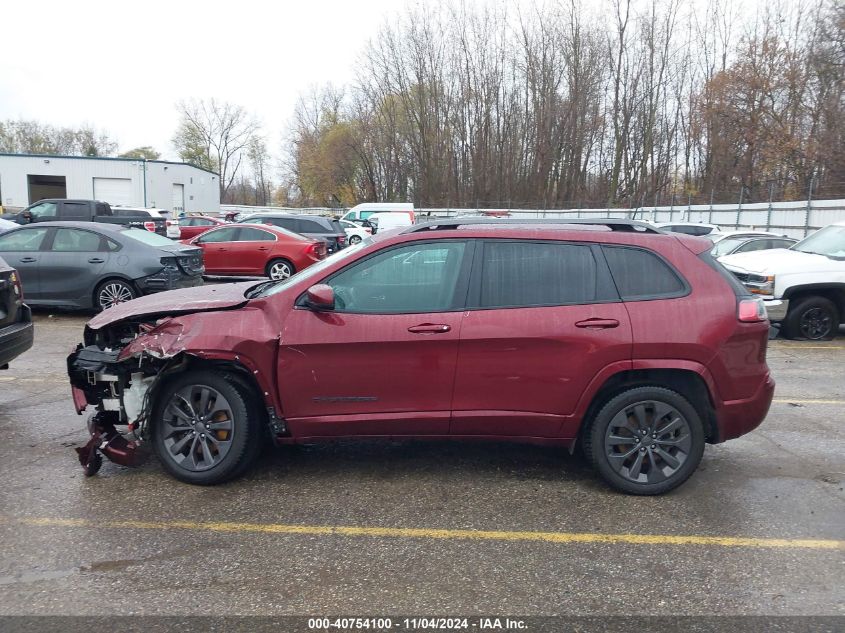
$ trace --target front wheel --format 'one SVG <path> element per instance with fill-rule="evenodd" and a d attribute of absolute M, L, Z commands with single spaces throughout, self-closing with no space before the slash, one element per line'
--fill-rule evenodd
<path fill-rule="evenodd" d="M 156 401 L 152 421 L 152 442 L 159 459 L 165 469 L 176 478 L 184 482 L 201 485 L 212 485 L 232 479 L 240 475 L 253 463 L 259 452 L 261 440 L 261 424 L 259 412 L 247 387 L 240 382 L 219 372 L 209 371 L 196 371 L 183 374 L 166 385 Z"/>
<path fill-rule="evenodd" d="M 819 296 L 812 296 L 796 301 L 794 305 L 790 305 L 789 310 L 783 325 L 784 335 L 790 339 L 823 340 L 832 338 L 837 333 L 840 322 L 840 316 L 835 304 L 827 298 Z"/>
<path fill-rule="evenodd" d="M 614 397 L 602 407 L 585 436 L 585 451 L 600 475 L 613 487 L 626 493 L 640 495 L 656 495 L 672 490 L 688 479 L 697 467 L 703 455 L 705 439 L 701 418 L 689 401 L 676 392 L 662 387 L 636 387 L 628 390 Z"/>
<path fill-rule="evenodd" d="M 272 280 L 281 280 L 289 278 L 295 273 L 295 269 L 292 263 L 284 259 L 275 259 L 268 264 L 266 270 L 267 276 Z"/>

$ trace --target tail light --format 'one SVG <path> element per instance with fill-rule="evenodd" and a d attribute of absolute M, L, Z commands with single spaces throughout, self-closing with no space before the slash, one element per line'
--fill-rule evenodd
<path fill-rule="evenodd" d="M 155 222 L 151 221 L 145 221 L 143 224 L 144 228 L 149 231 L 154 232 L 156 231 L 156 226 Z"/>
<path fill-rule="evenodd" d="M 740 299 L 738 306 L 738 320 L 741 322 L 762 322 L 768 319 L 764 301 L 760 298 L 749 299 Z"/>
<path fill-rule="evenodd" d="M 12 284 L 16 298 L 17 300 L 22 301 L 23 299 L 23 291 L 19 276 L 16 271 L 13 271 L 10 276 L 10 280 Z"/>
<path fill-rule="evenodd" d="M 346 237 L 345 235 L 343 236 L 339 236 L 337 237 L 337 241 L 338 245 L 342 245 L 346 244 Z"/>
<path fill-rule="evenodd" d="M 320 259 L 324 258 L 326 255 L 326 250 L 325 243 L 321 242 L 314 242 L 308 246 L 306 250 L 306 254 L 314 257 Z"/>
<path fill-rule="evenodd" d="M 176 257 L 162 257 L 160 260 L 161 265 L 163 266 L 165 270 L 172 271 L 178 271 L 179 269 Z"/>

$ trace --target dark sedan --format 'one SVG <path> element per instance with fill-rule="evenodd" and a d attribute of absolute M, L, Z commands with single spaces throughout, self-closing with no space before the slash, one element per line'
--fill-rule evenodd
<path fill-rule="evenodd" d="M 30 348 L 33 343 L 33 327 L 30 309 L 23 302 L 23 291 L 21 282 L 17 271 L 0 258 L 0 369 L 7 368 L 9 362 Z"/>
<path fill-rule="evenodd" d="M 200 285 L 204 271 L 202 251 L 198 248 L 183 245 L 151 232 L 119 225 L 85 222 L 44 222 L 25 226 L 0 234 L 0 255 L 20 274 L 28 304 L 87 309 L 105 309 L 145 294 Z"/>
<path fill-rule="evenodd" d="M 327 251 L 330 254 L 347 246 L 346 232 L 337 220 L 321 216 L 300 214 L 299 215 L 278 213 L 268 214 L 254 215 L 239 221 L 239 223 L 254 224 L 262 224 L 276 226 L 307 237 L 325 242 Z"/>

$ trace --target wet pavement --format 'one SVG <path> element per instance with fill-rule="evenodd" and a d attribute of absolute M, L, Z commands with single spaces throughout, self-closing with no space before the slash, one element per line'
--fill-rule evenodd
<path fill-rule="evenodd" d="M 86 316 L 36 314 L 36 346 L 0 375 L 0 539 L 0 614 L 369 614 L 617 614 L 621 615 L 792 614 L 845 614 L 845 438 L 845 336 L 826 343 L 771 341 L 769 361 L 778 384 L 773 407 L 764 425 L 745 437 L 707 449 L 699 471 L 678 491 L 656 498 L 629 497 L 610 491 L 580 458 L 556 449 L 493 443 L 366 442 L 269 449 L 246 478 L 213 488 L 192 487 L 167 477 L 153 458 L 137 470 L 106 463 L 98 477 L 84 478 L 72 448 L 85 442 L 84 418 L 74 413 L 63 365 L 67 353 L 80 338 Z"/>

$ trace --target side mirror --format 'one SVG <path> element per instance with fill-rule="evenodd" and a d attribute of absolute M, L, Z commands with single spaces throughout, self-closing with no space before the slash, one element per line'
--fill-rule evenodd
<path fill-rule="evenodd" d="M 310 287 L 306 292 L 306 306 L 310 309 L 317 311 L 330 311 L 334 309 L 335 303 L 334 291 L 331 287 L 325 284 L 317 284 Z"/>

